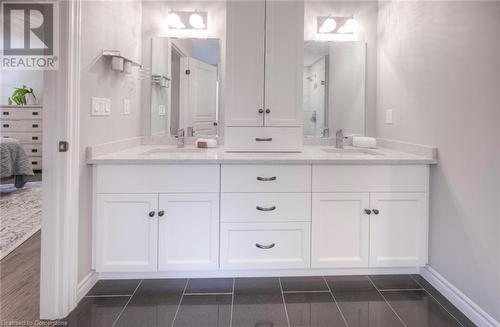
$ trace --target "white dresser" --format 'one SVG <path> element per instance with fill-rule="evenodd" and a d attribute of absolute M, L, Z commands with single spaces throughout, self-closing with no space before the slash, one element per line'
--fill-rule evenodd
<path fill-rule="evenodd" d="M 18 140 L 21 144 L 28 155 L 33 166 L 33 170 L 37 171 L 42 170 L 42 106 L 2 106 L 0 109 L 1 113 L 0 118 L 0 128 L 1 136 Z"/>

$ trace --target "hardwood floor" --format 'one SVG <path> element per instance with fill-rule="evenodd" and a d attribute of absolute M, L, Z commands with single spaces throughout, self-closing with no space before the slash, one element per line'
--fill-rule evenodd
<path fill-rule="evenodd" d="M 3 322 L 14 321 L 33 321 L 39 319 L 39 302 L 40 252 L 41 232 L 39 231 L 7 256 L 0 261 L 0 326 Z"/>

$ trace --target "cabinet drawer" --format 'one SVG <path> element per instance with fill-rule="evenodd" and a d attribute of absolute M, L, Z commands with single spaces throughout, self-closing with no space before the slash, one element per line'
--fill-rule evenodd
<path fill-rule="evenodd" d="M 97 165 L 95 177 L 96 193 L 131 193 L 200 193 L 219 192 L 219 165 Z"/>
<path fill-rule="evenodd" d="M 0 130 L 3 132 L 13 131 L 18 132 L 37 132 L 42 130 L 42 122 L 39 120 L 2 120 L 0 124 Z"/>
<path fill-rule="evenodd" d="M 225 151 L 232 152 L 301 152 L 303 141 L 303 136 L 302 127 L 226 127 L 224 131 L 225 135 L 224 144 Z"/>
<path fill-rule="evenodd" d="M 286 166 L 280 165 L 222 165 L 221 174 L 221 188 L 222 192 L 310 192 L 311 186 L 311 179 L 310 166 L 306 165 L 290 165 Z"/>
<path fill-rule="evenodd" d="M 385 166 L 379 165 L 375 166 L 365 165 L 313 165 L 312 170 L 312 192 L 393 192 L 427 192 L 429 180 L 429 167 L 425 165 L 397 165 Z"/>
<path fill-rule="evenodd" d="M 31 157 L 30 155 L 29 159 L 31 163 L 33 171 L 34 170 L 41 170 L 42 168 L 42 158 L 40 157 Z"/>
<path fill-rule="evenodd" d="M 16 139 L 21 143 L 42 143 L 42 133 L 38 132 L 16 132 L 6 131 L 2 130 L 2 137 Z"/>
<path fill-rule="evenodd" d="M 221 196 L 221 220 L 225 222 L 265 222 L 288 221 L 311 221 L 311 197 L 310 193 L 223 193 Z"/>
<path fill-rule="evenodd" d="M 221 269 L 276 269 L 299 268 L 306 268 L 310 266 L 310 223 L 301 222 L 303 223 L 225 223 L 221 224 Z"/>
<path fill-rule="evenodd" d="M 42 144 L 23 144 L 22 146 L 24 150 L 28 156 L 33 157 L 42 156 Z"/>
<path fill-rule="evenodd" d="M 15 108 L 1 108 L 0 110 L 2 119 L 41 119 L 42 117 L 42 109 L 37 109 Z"/>

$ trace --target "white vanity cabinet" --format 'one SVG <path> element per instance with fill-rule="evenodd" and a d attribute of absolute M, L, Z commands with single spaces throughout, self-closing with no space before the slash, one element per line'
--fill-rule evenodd
<path fill-rule="evenodd" d="M 424 266 L 427 262 L 428 224 L 428 185 L 429 175 L 428 166 L 328 166 L 313 166 L 312 189 L 312 267 L 319 268 L 374 267 L 411 267 Z"/>
<path fill-rule="evenodd" d="M 300 151 L 302 143 L 302 91 L 304 4 L 299 1 L 258 1 L 228 1 L 227 8 L 226 79 L 225 129 L 225 150 L 230 151 Z"/>

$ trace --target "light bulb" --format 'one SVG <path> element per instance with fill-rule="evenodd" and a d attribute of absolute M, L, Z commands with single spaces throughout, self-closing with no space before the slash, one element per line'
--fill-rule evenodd
<path fill-rule="evenodd" d="M 167 17 L 167 23 L 169 26 L 169 27 L 177 29 L 181 29 L 185 28 L 185 26 L 182 22 L 178 14 L 173 12 L 171 12 Z"/>
<path fill-rule="evenodd" d="M 323 22 L 320 28 L 319 29 L 319 33 L 330 33 L 334 31 L 336 27 L 336 23 L 333 17 L 327 17 Z"/>
<path fill-rule="evenodd" d="M 347 20 L 341 28 L 339 28 L 338 33 L 343 34 L 353 34 L 357 31 L 358 25 L 358 23 L 352 18 L 351 18 Z"/>
<path fill-rule="evenodd" d="M 203 29 L 206 27 L 204 21 L 203 22 L 203 17 L 199 14 L 195 12 L 196 13 L 191 14 L 189 20 L 190 25 L 194 28 L 197 29 Z"/>

